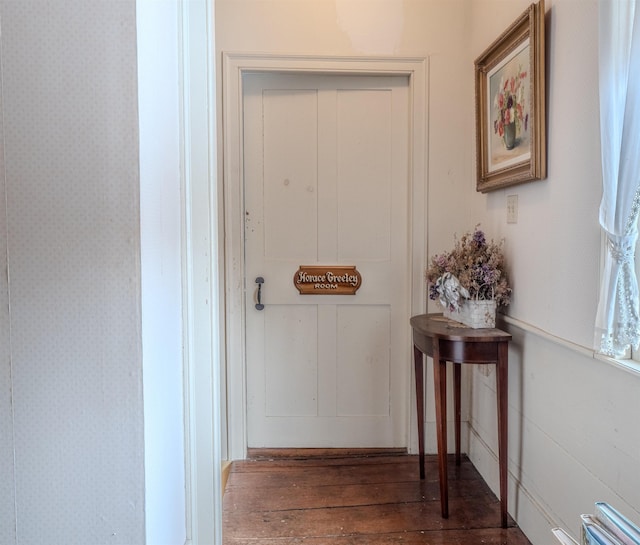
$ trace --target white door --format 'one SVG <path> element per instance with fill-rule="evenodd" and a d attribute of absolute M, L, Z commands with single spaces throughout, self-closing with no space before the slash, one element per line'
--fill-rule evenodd
<path fill-rule="evenodd" d="M 252 74 L 244 76 L 243 120 L 244 152 L 247 422 L 249 447 L 407 447 L 409 398 L 410 342 L 408 320 L 410 315 L 409 194 L 409 85 L 407 77 Z M 294 285 L 293 278 L 300 265 L 355 265 L 362 276 L 362 284 L 355 295 L 301 295 Z M 257 277 L 265 278 L 260 291 L 262 310 L 256 309 Z"/>

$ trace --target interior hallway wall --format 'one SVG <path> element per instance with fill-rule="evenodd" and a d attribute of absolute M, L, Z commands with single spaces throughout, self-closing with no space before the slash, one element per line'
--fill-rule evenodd
<path fill-rule="evenodd" d="M 551 542 L 550 528 L 560 524 L 578 538 L 580 514 L 593 512 L 594 501 L 609 501 L 626 515 L 640 522 L 640 435 L 638 428 L 640 374 L 593 355 L 593 335 L 599 283 L 601 239 L 598 223 L 601 181 L 598 75 L 598 0 L 546 0 L 548 178 L 474 197 L 470 213 L 497 239 L 503 237 L 514 291 L 507 327 L 514 337 L 510 350 L 509 429 L 510 512 L 535 545 Z M 473 377 L 470 425 L 470 457 L 494 489 L 498 490 L 495 409 L 495 373 L 486 376 L 476 372 Z M 472 4 L 471 62 L 527 8 L 530 1 L 474 0 Z M 506 224 L 506 196 L 518 196 L 518 223 Z M 468 100 L 474 100 L 470 89 Z"/>
<path fill-rule="evenodd" d="M 145 542 L 143 416 L 140 316 L 140 256 L 135 1 L 106 2 L 69 0 L 61 1 L 5 1 L 0 3 L 1 36 L 3 168 L 0 173 L 2 204 L 0 216 L 0 432 L 0 542 L 6 544 L 89 545 L 93 543 L 140 544 Z"/>

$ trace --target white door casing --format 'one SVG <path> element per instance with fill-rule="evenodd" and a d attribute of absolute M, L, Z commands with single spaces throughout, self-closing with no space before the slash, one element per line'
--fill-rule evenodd
<path fill-rule="evenodd" d="M 230 450 L 233 458 L 245 457 L 247 445 L 247 411 L 246 385 L 254 396 L 244 363 L 254 349 L 263 350 L 265 326 L 271 340 L 270 349 L 283 353 L 297 350 L 298 359 L 313 363 L 309 365 L 276 367 L 274 372 L 263 375 L 274 392 L 282 393 L 257 401 L 276 416 L 295 410 L 301 413 L 278 430 L 277 435 L 285 437 L 281 446 L 305 446 L 288 443 L 296 433 L 292 422 L 298 420 L 300 429 L 306 429 L 305 411 L 318 424 L 312 436 L 323 437 L 321 444 L 335 446 L 335 436 L 324 432 L 325 427 L 335 432 L 337 423 L 349 416 L 362 420 L 363 412 L 389 418 L 389 401 L 383 394 L 371 399 L 368 393 L 390 391 L 399 405 L 392 411 L 401 418 L 388 432 L 381 432 L 375 417 L 357 433 L 358 426 L 338 427 L 341 445 L 365 445 L 374 436 L 378 446 L 407 445 L 410 427 L 410 340 L 409 315 L 424 311 L 425 218 L 425 98 L 426 80 L 425 59 L 361 60 L 225 55 L 225 215 L 227 267 L 227 373 L 229 389 Z M 342 212 L 330 209 L 321 229 L 317 247 L 304 256 L 307 243 L 297 244 L 304 254 L 289 258 L 286 250 L 300 233 L 288 220 L 287 226 L 294 235 L 265 237 L 273 250 L 280 254 L 263 287 L 267 313 L 281 318 L 264 322 L 265 311 L 261 314 L 253 310 L 254 277 L 264 273 L 247 269 L 254 266 L 250 259 L 245 262 L 243 252 L 245 242 L 244 223 L 252 230 L 259 221 L 255 207 L 244 204 L 245 157 L 242 108 L 246 75 L 256 72 L 266 75 L 270 73 L 373 75 L 391 77 L 383 86 L 405 81 L 409 113 L 404 131 L 409 144 L 404 186 L 407 193 L 393 191 L 404 208 L 401 214 L 396 214 L 396 234 L 404 229 L 404 241 L 387 245 L 393 254 L 400 247 L 408 248 L 408 255 L 390 266 L 380 265 L 384 260 L 372 250 L 386 245 L 368 243 L 359 248 L 358 237 L 336 237 L 339 229 L 369 232 L 380 242 L 393 235 L 393 231 L 376 230 L 379 224 L 388 225 L 357 213 L 358 207 L 366 210 L 367 194 L 361 195 L 355 187 L 349 189 Z M 364 257 L 363 264 L 355 263 L 363 275 L 363 285 L 355 296 L 299 296 L 293 286 L 293 271 L 307 260 L 317 263 L 337 263 L 346 255 Z M 358 105 L 362 97 L 347 92 L 337 101 L 352 117 L 352 128 L 374 123 Z M 324 372 L 315 370 L 311 355 L 318 347 L 318 354 L 333 354 L 338 345 L 345 360 L 361 362 L 353 369 L 340 365 L 328 366 Z M 310 202 L 324 198 L 335 201 L 336 184 L 320 190 L 312 184 L 302 187 Z M 329 334 L 317 347 L 302 339 L 310 336 L 299 324 L 311 322 Z M 293 176 L 283 176 L 277 189 L 276 211 L 282 197 L 292 193 Z M 312 389 L 329 382 L 336 384 L 333 397 L 313 399 Z M 403 291 L 404 304 L 389 311 L 386 289 Z M 304 210 L 297 209 L 301 230 L 316 224 L 311 218 L 315 204 Z M 279 293 L 297 300 L 293 314 L 274 302 Z M 343 161 L 344 179 L 370 178 L 374 181 L 378 173 L 349 172 Z M 385 352 L 387 341 L 405 362 L 374 356 Z M 333 169 L 342 160 L 339 156 L 318 162 L 319 178 L 323 168 Z M 396 331 L 388 338 L 363 340 L 370 335 L 371 325 L 379 331 Z M 336 104 L 336 95 L 327 90 L 318 95 L 320 103 Z M 320 144 L 319 154 L 340 155 L 340 147 Z M 290 99 L 278 101 L 275 88 L 271 94 L 271 114 Z M 309 103 L 309 95 L 302 92 L 297 95 L 302 116 Z M 373 92 L 367 97 L 385 108 L 383 94 Z M 365 313 L 352 306 L 353 297 L 358 297 L 367 308 Z M 374 382 L 367 384 L 366 365 L 378 366 L 378 372 L 367 375 Z M 244 326 L 258 332 L 258 338 L 245 339 Z M 268 323 L 287 323 L 286 327 L 275 333 Z M 398 382 L 398 389 L 394 390 L 392 379 L 385 384 L 385 373 Z M 372 347 L 371 353 L 361 352 L 362 343 Z M 291 395 L 291 387 L 294 382 L 301 395 Z M 318 130 L 333 133 L 336 127 L 324 126 Z M 334 413 L 329 425 L 320 421 Z M 276 241 L 288 241 L 281 248 L 275 247 Z M 294 431 L 289 438 L 284 432 L 290 428 Z M 355 327 L 357 331 L 344 331 L 344 327 Z M 366 163 L 355 161 L 360 170 Z M 251 323 L 257 318 L 259 325 L 257 329 Z M 295 146 L 297 135 L 288 143 Z M 262 438 L 254 446 L 266 444 Z M 364 342 L 354 343 L 348 339 L 359 339 Z M 321 446 L 316 440 L 308 446 Z M 404 276 L 406 281 L 392 281 Z"/>

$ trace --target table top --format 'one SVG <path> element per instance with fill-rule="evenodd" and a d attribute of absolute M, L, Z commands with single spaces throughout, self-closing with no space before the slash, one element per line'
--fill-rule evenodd
<path fill-rule="evenodd" d="M 508 341 L 512 338 L 511 334 L 496 328 L 487 328 L 475 329 L 445 317 L 440 313 L 433 313 L 413 316 L 410 320 L 410 324 L 414 330 L 428 337 L 451 341 L 476 342 L 499 342 Z"/>

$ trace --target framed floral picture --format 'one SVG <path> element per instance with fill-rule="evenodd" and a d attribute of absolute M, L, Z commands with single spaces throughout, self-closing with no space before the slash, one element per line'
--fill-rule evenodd
<path fill-rule="evenodd" d="M 524 182 L 546 178 L 545 45 L 545 15 L 544 0 L 540 0 L 529 7 L 475 62 L 477 173 L 477 191 L 486 192 Z"/>

